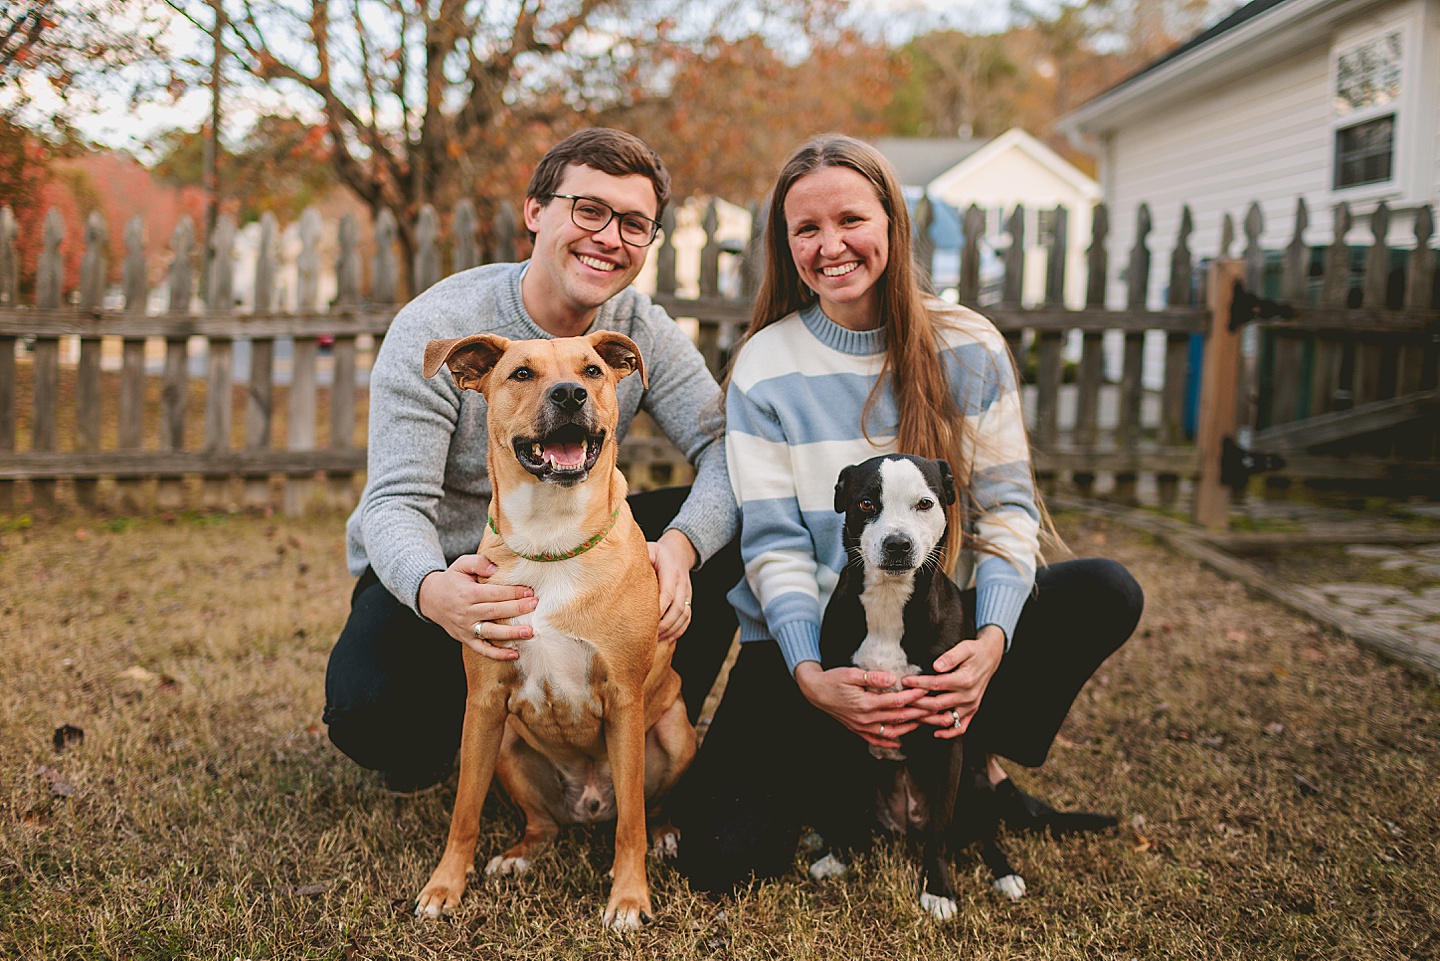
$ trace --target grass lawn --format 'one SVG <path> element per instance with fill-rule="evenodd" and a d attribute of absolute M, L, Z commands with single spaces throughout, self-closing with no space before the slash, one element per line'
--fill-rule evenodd
<path fill-rule="evenodd" d="M 961 857 L 959 918 L 943 925 L 919 913 L 916 865 L 897 845 L 880 846 L 846 881 L 813 884 L 800 873 L 717 904 L 692 894 L 673 870 L 652 861 L 654 923 L 626 938 L 601 929 L 610 841 L 600 832 L 570 831 L 525 879 L 475 882 L 449 922 L 416 923 L 407 912 L 443 847 L 454 786 L 417 799 L 395 799 L 331 747 L 320 724 L 326 654 L 344 618 L 350 583 L 343 564 L 341 515 L 292 520 L 243 515 L 137 520 L 85 517 L 0 528 L 0 957 L 9 958 L 712 958 L 1237 958 L 1440 958 L 1440 690 L 1132 534 L 1072 516 L 1061 527 L 1078 554 L 1109 554 L 1129 564 L 1147 590 L 1148 608 L 1138 633 L 1082 693 L 1045 768 L 1015 772 L 1020 784 L 1061 805 L 1117 812 L 1121 830 L 1063 841 L 1013 836 L 1005 842 L 1030 891 L 1015 905 L 991 892 L 983 866 Z M 492 798 L 477 855 L 481 864 L 518 834 L 518 816 Z M 69 724 L 84 734 L 57 751 L 56 731 Z"/>

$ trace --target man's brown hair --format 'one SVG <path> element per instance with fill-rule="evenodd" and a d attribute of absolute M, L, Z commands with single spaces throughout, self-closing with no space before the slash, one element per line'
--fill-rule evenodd
<path fill-rule="evenodd" d="M 560 187 L 566 168 L 572 165 L 584 165 L 616 177 L 639 175 L 647 177 L 653 185 L 657 201 L 655 220 L 662 218 L 670 196 L 670 176 L 659 156 L 640 139 L 623 131 L 604 127 L 584 129 L 567 137 L 548 150 L 535 169 L 525 195 L 546 204 Z"/>

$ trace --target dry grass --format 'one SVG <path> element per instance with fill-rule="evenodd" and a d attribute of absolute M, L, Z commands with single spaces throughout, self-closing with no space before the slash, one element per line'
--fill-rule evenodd
<path fill-rule="evenodd" d="M 669 868 L 654 867 L 656 922 L 632 938 L 602 931 L 607 839 L 572 831 L 527 879 L 477 884 L 450 923 L 416 924 L 406 909 L 441 852 L 452 791 L 397 801 L 332 749 L 318 725 L 327 651 L 343 619 L 348 593 L 338 515 L 301 520 L 185 515 L 170 522 L 69 519 L 0 535 L 0 956 L 23 958 L 577 958 L 587 956 L 770 958 L 1383 958 L 1440 956 L 1440 733 L 1438 689 L 1127 533 L 1067 517 L 1063 532 L 1080 553 L 1105 553 L 1129 563 L 1150 594 L 1142 630 L 1081 695 L 1049 764 L 1018 779 L 1058 803 L 1119 812 L 1124 831 L 1064 841 L 1012 837 L 1007 844 L 1031 891 L 1019 905 L 998 900 L 975 865 L 962 862 L 960 918 L 940 926 L 917 912 L 914 863 L 895 847 L 880 848 L 849 881 L 817 885 L 795 876 L 717 905 L 693 895 Z M 486 858 L 517 832 L 517 817 L 493 804 L 479 851 Z M 84 729 L 84 741 L 57 754 L 51 734 L 63 723 Z"/>

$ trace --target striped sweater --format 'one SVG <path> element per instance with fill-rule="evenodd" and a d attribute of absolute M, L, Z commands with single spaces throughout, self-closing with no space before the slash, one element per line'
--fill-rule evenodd
<path fill-rule="evenodd" d="M 742 513 L 741 544 L 746 578 L 728 594 L 739 616 L 742 641 L 776 640 L 792 673 L 800 662 L 819 659 L 819 632 L 823 611 L 843 569 L 842 516 L 834 511 L 834 485 L 841 468 L 896 449 L 898 415 L 894 394 L 886 389 L 871 410 L 868 440 L 861 426 L 862 411 L 884 363 L 885 331 L 852 331 L 834 323 L 814 304 L 761 330 L 745 344 L 735 360 L 727 397 L 726 447 L 730 481 Z M 942 358 L 957 406 L 973 427 L 973 449 L 967 452 L 972 476 L 969 532 L 1002 551 L 1004 557 L 963 550 L 953 574 L 959 586 L 977 588 L 976 624 L 1000 626 L 1008 642 L 1032 587 L 1038 559 L 1038 512 L 1018 390 L 1004 340 L 989 321 L 972 311 L 930 297 L 926 303 L 935 322 Z"/>

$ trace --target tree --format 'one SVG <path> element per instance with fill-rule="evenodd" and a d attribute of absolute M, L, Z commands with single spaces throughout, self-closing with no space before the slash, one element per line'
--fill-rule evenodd
<path fill-rule="evenodd" d="M 973 35 L 957 31 L 937 31 L 916 37 L 901 49 L 912 65 L 909 79 L 895 98 L 901 106 L 892 123 L 897 133 L 921 136 L 958 136 L 994 137 L 1015 123 L 1014 88 L 1019 69 L 1007 47 L 1005 34 Z"/>
<path fill-rule="evenodd" d="M 154 0 L 30 0 L 0 6 L 0 112 L 16 121 L 69 133 L 69 122 L 102 90 L 127 90 L 134 97 L 165 81 L 155 68 L 166 56 L 163 34 L 168 17 Z M 148 69 L 126 71 L 143 63 Z"/>
<path fill-rule="evenodd" d="M 519 196 L 533 164 L 554 139 L 604 116 L 620 116 L 663 93 L 686 51 L 704 50 L 711 39 L 756 31 L 740 27 L 758 12 L 767 35 L 789 39 L 802 34 L 811 14 L 834 10 L 837 0 L 748 0 L 748 6 L 690 4 L 682 0 L 523 0 L 505 5 L 471 0 L 354 0 L 346 6 L 318 0 L 167 0 L 206 31 L 213 27 L 212 6 L 224 6 L 222 41 L 235 62 L 254 79 L 301 94 L 321 118 L 337 178 L 374 211 L 389 206 L 398 218 L 406 268 L 414 251 L 414 222 L 422 204 L 431 203 L 444 212 L 462 195 L 489 204 Z"/>
<path fill-rule="evenodd" d="M 226 197 L 233 202 L 241 223 L 257 219 L 265 212 L 273 212 L 281 222 L 297 220 L 304 209 L 338 186 L 324 127 L 305 123 L 292 116 L 265 114 L 258 119 L 232 151 L 221 144 L 219 164 Z M 153 167 L 154 173 L 165 182 L 180 186 L 203 187 L 205 140 L 209 132 L 175 129 L 160 135 L 151 146 L 160 154 Z"/>
<path fill-rule="evenodd" d="M 630 130 L 661 149 L 675 181 L 686 189 L 739 202 L 764 197 L 786 157 L 807 137 L 831 130 L 863 137 L 885 132 L 885 112 L 904 66 L 885 46 L 839 30 L 814 36 L 807 56 L 790 64 L 759 36 L 714 41 L 703 49 L 676 57 L 666 96 L 613 112 L 601 118 Z"/>

